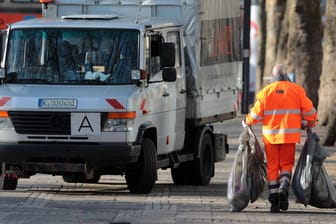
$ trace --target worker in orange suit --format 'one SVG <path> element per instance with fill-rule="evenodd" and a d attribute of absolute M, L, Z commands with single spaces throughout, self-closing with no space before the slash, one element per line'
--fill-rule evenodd
<path fill-rule="evenodd" d="M 300 142 L 300 130 L 306 126 L 312 127 L 316 125 L 317 118 L 316 111 L 310 99 L 308 98 L 304 89 L 290 80 L 286 73 L 286 68 L 280 64 L 273 67 L 272 72 L 272 82 L 266 86 L 257 94 L 255 103 L 245 118 L 242 122 L 243 127 L 262 122 L 262 137 L 265 148 L 267 163 L 267 173 L 269 193 L 269 200 L 271 204 L 270 212 L 277 212 L 288 209 L 288 194 L 291 180 L 292 170 L 295 159 L 295 144 Z"/>

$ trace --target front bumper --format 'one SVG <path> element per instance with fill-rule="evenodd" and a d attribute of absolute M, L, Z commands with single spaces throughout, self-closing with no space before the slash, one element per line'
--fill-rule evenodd
<path fill-rule="evenodd" d="M 72 161 L 79 161 L 94 167 L 113 166 L 124 165 L 134 163 L 137 161 L 141 150 L 141 145 L 131 145 L 124 143 L 105 143 L 101 144 L 95 143 L 46 143 L 0 143 L 0 162 L 11 163 L 18 163 L 42 161 L 46 162 L 63 161 L 67 162 Z"/>

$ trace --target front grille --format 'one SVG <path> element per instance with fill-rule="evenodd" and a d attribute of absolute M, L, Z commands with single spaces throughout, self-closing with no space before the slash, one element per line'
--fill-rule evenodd
<path fill-rule="evenodd" d="M 26 134 L 47 135 L 71 135 L 71 112 L 52 112 L 44 111 L 46 112 L 34 111 L 10 111 L 8 112 L 14 126 L 15 130 L 18 134 Z M 107 112 L 100 113 L 101 119 L 101 128 L 103 127 L 107 119 Z"/>
<path fill-rule="evenodd" d="M 33 134 L 54 135 L 71 135 L 70 112 L 43 112 L 21 111 L 9 111 L 9 115 L 12 121 L 16 131 L 19 134 Z"/>

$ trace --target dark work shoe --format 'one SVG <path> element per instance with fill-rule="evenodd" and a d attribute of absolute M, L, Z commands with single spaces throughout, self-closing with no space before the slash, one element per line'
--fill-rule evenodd
<path fill-rule="evenodd" d="M 278 193 L 273 193 L 269 195 L 269 200 L 271 204 L 271 207 L 270 212 L 274 213 L 279 212 L 280 212 L 280 206 Z"/>
<path fill-rule="evenodd" d="M 279 193 L 280 209 L 283 210 L 288 210 L 289 203 L 288 200 L 288 192 L 286 190 L 282 189 L 281 190 L 280 188 Z"/>
<path fill-rule="evenodd" d="M 280 212 L 280 206 L 279 202 L 275 203 L 277 202 L 273 202 L 272 204 L 271 202 L 271 207 L 270 211 L 271 213 L 275 213 Z"/>

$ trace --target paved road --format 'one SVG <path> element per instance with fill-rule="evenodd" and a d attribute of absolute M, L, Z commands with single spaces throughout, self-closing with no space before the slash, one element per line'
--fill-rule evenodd
<path fill-rule="evenodd" d="M 103 176 L 99 183 L 94 185 L 82 184 L 68 184 L 63 182 L 61 178 L 48 175 L 36 175 L 29 179 L 20 179 L 17 191 L 0 191 L 0 224 L 46 224 L 59 223 L 66 224 L 70 223 L 101 224 L 125 224 L 129 223 L 136 224 L 155 224 L 159 223 L 168 224 L 204 224 L 237 223 L 336 223 L 336 209 L 320 209 L 295 203 L 295 199 L 291 193 L 289 211 L 277 214 L 269 213 L 269 204 L 267 200 L 267 191 L 255 202 L 251 204 L 241 212 L 230 212 L 226 196 L 228 174 L 238 145 L 238 137 L 242 129 L 240 125 L 241 117 L 231 120 L 215 127 L 229 134 L 230 151 L 226 160 L 216 165 L 216 174 L 209 186 L 202 187 L 194 186 L 176 186 L 172 184 L 169 170 L 163 170 L 159 172 L 159 179 L 152 192 L 147 195 L 133 195 L 128 192 L 123 178 L 116 176 Z M 336 155 L 334 154 L 336 147 L 328 147 L 327 150 L 332 154 L 325 163 L 328 173 L 336 184 Z M 317 127 L 316 132 L 323 137 L 325 130 Z M 257 135 L 260 127 L 256 127 Z M 299 149 L 303 146 L 299 145 Z"/>

